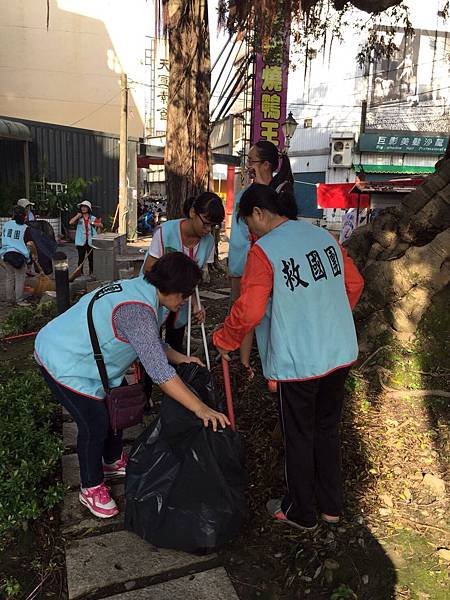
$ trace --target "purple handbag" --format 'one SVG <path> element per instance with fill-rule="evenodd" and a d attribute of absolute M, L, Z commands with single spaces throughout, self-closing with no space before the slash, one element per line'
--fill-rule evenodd
<path fill-rule="evenodd" d="M 107 372 L 100 346 L 93 321 L 92 312 L 93 303 L 106 294 L 121 291 L 123 287 L 118 283 L 114 283 L 101 289 L 94 295 L 89 304 L 87 310 L 87 316 L 89 332 L 94 355 L 99 373 L 106 396 L 105 403 L 109 414 L 111 427 L 115 433 L 120 430 L 136 425 L 143 421 L 144 408 L 147 402 L 147 398 L 142 383 L 138 383 L 111 388 L 109 386 Z"/>

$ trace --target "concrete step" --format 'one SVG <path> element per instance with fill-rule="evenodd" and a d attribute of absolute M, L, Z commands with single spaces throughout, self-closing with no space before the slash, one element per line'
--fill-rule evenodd
<path fill-rule="evenodd" d="M 194 575 L 183 577 L 137 590 L 132 591 L 121 594 L 110 596 L 107 600 L 238 600 L 238 597 L 226 572 L 222 567 L 198 573 Z"/>
<path fill-rule="evenodd" d="M 100 519 L 91 514 L 88 509 L 81 504 L 79 500 L 79 491 L 75 491 L 67 493 L 64 498 L 61 514 L 61 529 L 65 535 L 75 537 L 83 535 L 94 531 L 97 533 L 104 529 L 116 529 L 123 528 L 124 516 L 124 486 L 123 481 L 111 484 L 111 494 L 118 505 L 120 512 L 117 516 L 109 519 Z"/>
<path fill-rule="evenodd" d="M 80 479 L 78 457 L 76 453 L 71 454 L 67 454 L 62 456 L 62 475 L 63 483 L 72 488 L 78 488 L 80 484 Z M 127 453 L 131 447 L 125 445 L 124 449 Z"/>
<path fill-rule="evenodd" d="M 163 549 L 157 549 L 130 532 L 119 531 L 66 542 L 66 560 L 68 591 L 70 600 L 89 594 L 99 598 L 110 597 L 113 593 L 130 591 L 131 587 L 142 588 L 149 584 L 177 578 L 205 570 L 208 566 L 217 567 L 217 555 L 196 556 L 181 552 Z"/>
<path fill-rule="evenodd" d="M 75 449 L 77 441 L 77 427 L 76 423 L 72 421 L 73 422 L 63 422 L 63 440 L 65 449 Z M 137 425 L 133 427 L 128 428 L 123 431 L 123 442 L 133 442 L 144 430 L 148 426 L 142 423 Z"/>
<path fill-rule="evenodd" d="M 207 290 L 203 290 L 201 291 L 200 292 L 200 297 L 212 300 L 221 300 L 228 299 L 228 296 L 223 294 L 218 294 L 218 293 Z"/>

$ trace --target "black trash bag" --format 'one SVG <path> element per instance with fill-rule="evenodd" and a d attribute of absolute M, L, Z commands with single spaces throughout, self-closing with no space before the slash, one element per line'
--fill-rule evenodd
<path fill-rule="evenodd" d="M 246 485 L 243 450 L 239 435 L 228 428 L 214 432 L 211 427 L 206 428 L 196 416 L 171 398 L 164 396 L 159 417 L 136 441 L 129 456 L 125 488 L 126 503 L 125 516 L 125 528 L 135 533 L 155 546 L 181 550 L 192 553 L 207 553 L 231 540 L 238 532 L 246 513 L 245 489 Z M 211 375 L 207 369 L 193 363 L 180 365 L 178 373 L 183 380 L 210 407 L 223 412 L 222 402 L 217 400 Z"/>
<path fill-rule="evenodd" d="M 32 240 L 35 244 L 38 256 L 38 261 L 42 269 L 46 275 L 51 274 L 53 270 L 52 259 L 54 256 L 57 249 L 57 245 L 53 229 L 48 222 L 42 220 L 39 220 L 28 223 Z"/>

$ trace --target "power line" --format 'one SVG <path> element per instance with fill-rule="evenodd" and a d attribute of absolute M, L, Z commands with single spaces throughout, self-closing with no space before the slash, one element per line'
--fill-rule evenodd
<path fill-rule="evenodd" d="M 69 126 L 73 126 L 77 124 L 91 116 L 100 110 L 107 105 L 120 94 L 120 91 L 116 93 L 110 99 L 92 111 L 83 117 L 70 124 Z"/>

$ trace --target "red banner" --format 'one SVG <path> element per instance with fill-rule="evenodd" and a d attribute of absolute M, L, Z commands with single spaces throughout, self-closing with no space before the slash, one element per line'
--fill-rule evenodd
<path fill-rule="evenodd" d="M 350 190 L 354 187 L 355 183 L 346 183 L 342 184 L 317 184 L 317 206 L 320 208 L 338 208 L 343 209 L 358 208 L 358 196 L 359 198 L 359 208 L 369 208 L 370 204 L 370 195 L 366 194 L 350 193 Z"/>

